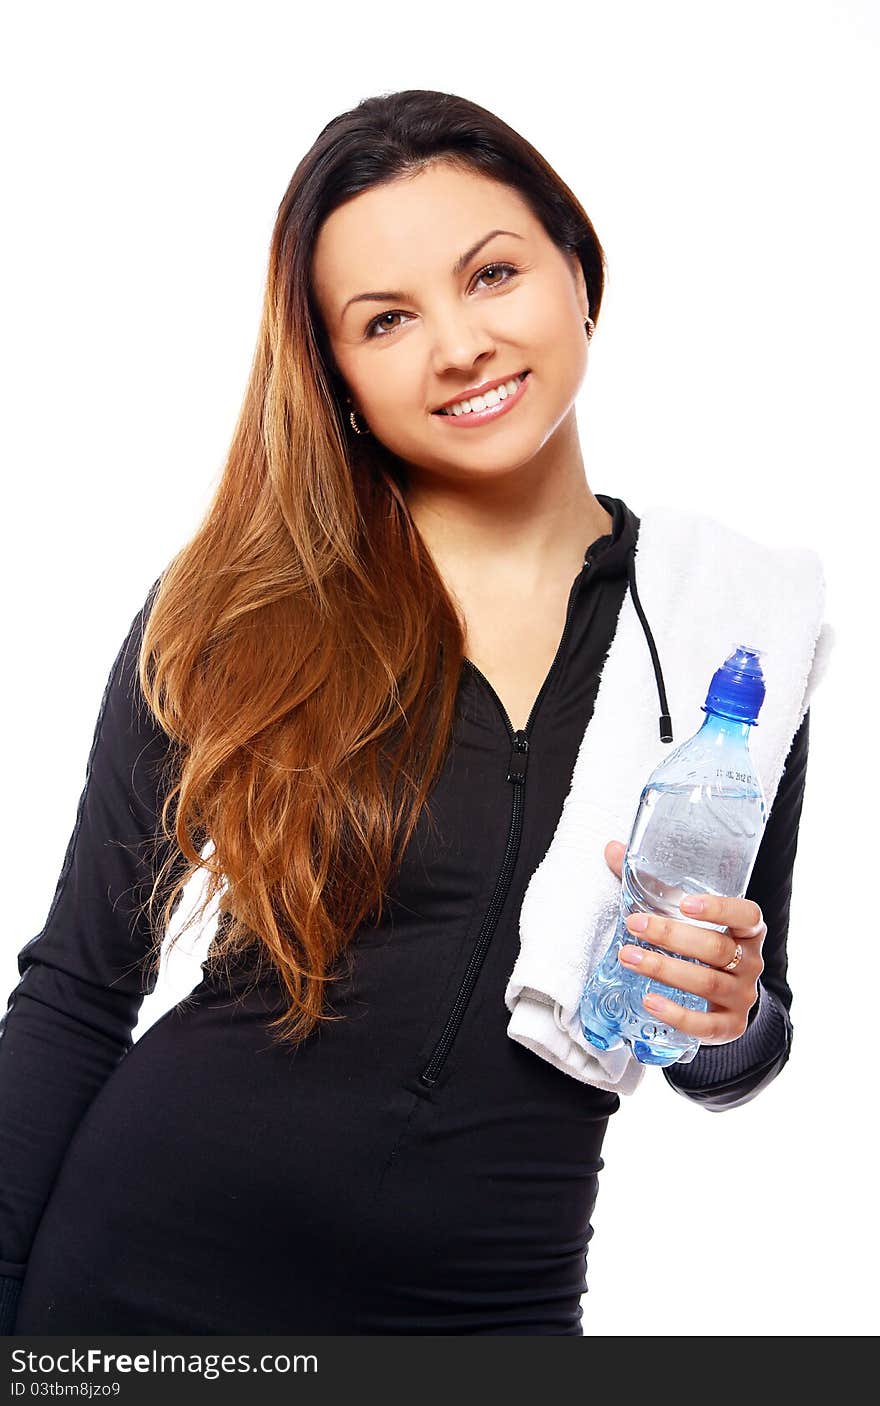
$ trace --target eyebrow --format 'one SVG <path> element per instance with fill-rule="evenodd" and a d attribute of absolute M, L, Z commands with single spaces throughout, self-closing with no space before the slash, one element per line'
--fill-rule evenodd
<path fill-rule="evenodd" d="M 482 237 L 459 257 L 453 266 L 452 273 L 456 275 L 460 274 L 471 260 L 490 240 L 499 235 L 509 235 L 520 240 L 525 237 L 510 230 L 494 229 Z M 391 300 L 412 301 L 410 294 L 400 290 L 364 292 L 348 300 L 340 314 L 340 321 L 348 308 L 354 303 L 364 301 L 387 301 Z"/>

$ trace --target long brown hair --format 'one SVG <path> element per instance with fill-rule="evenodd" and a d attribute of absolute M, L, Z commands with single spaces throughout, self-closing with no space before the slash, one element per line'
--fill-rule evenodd
<path fill-rule="evenodd" d="M 318 232 L 331 211 L 366 190 L 415 173 L 439 158 L 515 187 L 559 248 L 578 252 L 593 319 L 598 317 L 604 284 L 605 257 L 590 220 L 571 190 L 532 146 L 497 116 L 465 98 L 426 89 L 370 97 L 328 122 L 296 169 L 277 212 L 255 357 L 223 473 L 203 522 L 157 581 L 138 661 L 140 684 L 150 709 L 173 743 L 174 775 L 162 809 L 161 832 L 169 848 L 149 901 L 151 913 L 163 883 L 168 890 L 151 956 L 157 963 L 165 929 L 187 881 L 202 869 L 208 876 L 202 902 L 183 932 L 217 899 L 220 918 L 207 970 L 249 951 L 270 962 L 290 997 L 289 1009 L 269 1027 L 296 1046 L 325 1018 L 324 988 L 362 922 L 380 920 L 387 888 L 439 773 L 451 736 L 464 649 L 462 623 L 406 506 L 406 465 L 374 438 L 349 431 L 345 393 L 311 288 L 311 262 Z"/>

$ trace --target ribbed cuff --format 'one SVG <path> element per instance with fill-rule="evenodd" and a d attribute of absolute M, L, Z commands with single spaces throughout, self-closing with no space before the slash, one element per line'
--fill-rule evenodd
<path fill-rule="evenodd" d="M 696 1090 L 729 1083 L 766 1064 L 783 1053 L 788 1045 L 788 1022 L 783 1008 L 772 992 L 759 984 L 759 999 L 756 1013 L 742 1036 L 725 1044 L 700 1046 L 695 1057 L 690 1063 L 667 1066 L 664 1071 L 669 1081 L 682 1090 Z"/>
<path fill-rule="evenodd" d="M 0 1277 L 0 1335 L 13 1335 L 18 1303 L 23 1280 L 16 1278 Z"/>

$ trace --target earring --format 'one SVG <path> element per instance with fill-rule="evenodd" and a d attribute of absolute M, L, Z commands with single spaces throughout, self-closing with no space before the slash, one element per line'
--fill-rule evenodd
<path fill-rule="evenodd" d="M 595 323 L 591 317 L 587 317 L 584 324 L 588 341 L 591 339 L 595 330 Z"/>
<path fill-rule="evenodd" d="M 350 422 L 353 429 L 359 435 L 371 433 L 369 428 L 363 429 L 359 427 L 356 418 L 357 411 L 353 408 L 350 413 Z"/>

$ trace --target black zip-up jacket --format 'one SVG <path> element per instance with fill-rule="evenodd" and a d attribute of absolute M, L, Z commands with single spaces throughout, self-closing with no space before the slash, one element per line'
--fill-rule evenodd
<path fill-rule="evenodd" d="M 341 979 L 329 988 L 330 1010 L 345 1018 L 323 1026 L 295 1052 L 274 1045 L 265 1024 L 286 1004 L 276 978 L 207 979 L 131 1044 L 145 985 L 140 965 L 150 934 L 134 910 L 150 890 L 145 843 L 155 832 L 167 741 L 140 695 L 136 661 L 147 607 L 137 613 L 113 666 L 100 707 L 75 823 L 45 927 L 18 954 L 20 977 L 0 1028 L 0 1325 L 20 1333 L 581 1334 L 581 1303 L 605 1129 L 621 1098 L 573 1079 L 508 1037 L 504 991 L 518 951 L 518 916 L 526 886 L 553 838 L 628 584 L 635 587 L 633 552 L 640 521 L 621 500 L 597 495 L 613 517 L 613 532 L 591 544 L 572 588 L 560 647 L 523 731 L 515 732 L 489 681 L 469 662 L 463 667 L 453 743 L 430 803 L 437 828 L 418 824 L 380 924 L 360 931 Z M 743 1105 L 775 1077 L 788 1059 L 792 1034 L 786 952 L 790 896 L 807 761 L 808 713 L 792 745 L 748 889 L 768 922 L 760 994 L 743 1037 L 662 1071 L 673 1090 L 712 1111 Z"/>

